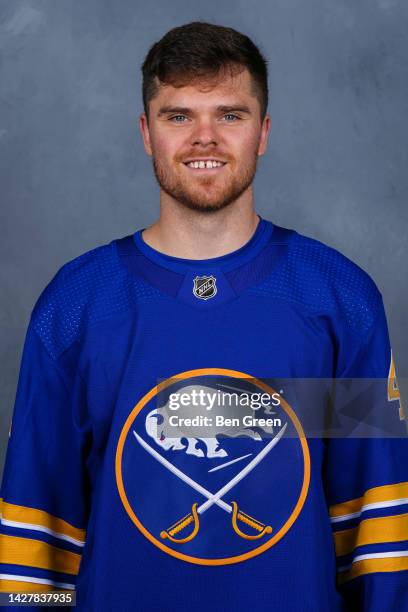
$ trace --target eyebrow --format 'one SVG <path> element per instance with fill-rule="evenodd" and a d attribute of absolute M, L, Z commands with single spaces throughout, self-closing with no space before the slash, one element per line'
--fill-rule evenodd
<path fill-rule="evenodd" d="M 172 113 L 185 114 L 191 113 L 192 109 L 188 107 L 174 106 L 164 106 L 159 109 L 157 117 Z M 216 107 L 217 112 L 227 113 L 228 112 L 240 112 L 250 114 L 251 112 L 248 106 L 244 105 L 220 105 Z"/>

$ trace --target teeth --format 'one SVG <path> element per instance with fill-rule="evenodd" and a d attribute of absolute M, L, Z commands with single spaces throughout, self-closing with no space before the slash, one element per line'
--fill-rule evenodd
<path fill-rule="evenodd" d="M 209 169 L 222 166 L 223 164 L 220 162 L 214 160 L 210 160 L 206 161 L 201 160 L 199 161 L 193 161 L 188 163 L 187 165 L 192 168 L 198 169 L 198 168 L 202 169 L 205 168 Z"/>

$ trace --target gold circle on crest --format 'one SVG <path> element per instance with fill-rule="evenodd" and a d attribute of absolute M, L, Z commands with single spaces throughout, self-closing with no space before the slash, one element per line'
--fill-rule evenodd
<path fill-rule="evenodd" d="M 172 384 L 174 380 L 183 380 L 191 377 L 209 375 L 220 375 L 235 378 L 251 379 L 268 394 L 276 393 L 272 388 L 252 376 L 238 371 L 220 368 L 203 368 L 183 372 L 173 376 L 154 387 L 139 401 L 128 416 L 120 434 L 116 453 L 115 464 L 116 481 L 120 497 L 128 515 L 132 521 L 146 538 L 161 550 L 176 558 L 192 563 L 202 565 L 223 565 L 241 562 L 256 556 L 267 550 L 281 539 L 287 532 L 296 520 L 305 502 L 310 482 L 310 456 L 307 441 L 302 427 L 295 413 L 288 403 L 282 398 L 280 399 L 281 405 L 291 420 L 298 434 L 302 450 L 304 463 L 303 482 L 298 500 L 290 516 L 281 528 L 266 542 L 251 551 L 233 557 L 209 559 L 194 557 L 177 551 L 167 546 L 148 531 L 137 517 L 130 504 L 124 488 L 122 474 L 122 457 L 124 444 L 132 423 L 138 414 L 144 407 L 158 392 L 163 390 Z"/>

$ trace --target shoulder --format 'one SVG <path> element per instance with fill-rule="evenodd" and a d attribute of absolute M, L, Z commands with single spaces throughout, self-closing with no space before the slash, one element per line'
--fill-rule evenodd
<path fill-rule="evenodd" d="M 321 311 L 326 309 L 338 319 L 340 318 L 353 332 L 359 332 L 363 334 L 370 328 L 377 314 L 382 299 L 380 291 L 371 276 L 355 263 L 339 251 L 315 239 L 295 233 L 289 252 L 289 263 L 292 273 L 296 270 L 302 279 L 304 298 L 311 302 L 314 307 Z"/>
<path fill-rule="evenodd" d="M 142 288 L 143 281 L 130 277 L 119 258 L 116 245 L 117 238 L 108 243 L 94 248 L 69 261 L 60 268 L 44 289 L 36 302 L 31 315 L 30 325 L 40 337 L 49 354 L 55 359 L 78 339 L 86 328 L 96 322 L 103 320 L 128 309 Z"/>
<path fill-rule="evenodd" d="M 302 305 L 310 311 L 343 321 L 345 325 L 354 331 L 365 333 L 374 321 L 382 301 L 382 296 L 376 284 L 367 272 L 339 251 L 320 241 L 293 231 L 288 242 L 287 256 L 282 266 L 268 278 L 266 285 L 269 290 L 280 297 Z"/>
<path fill-rule="evenodd" d="M 297 269 L 301 269 L 310 291 L 319 281 L 321 286 L 333 296 L 344 299 L 348 295 L 358 301 L 366 301 L 377 300 L 380 295 L 378 288 L 371 276 L 358 265 L 339 251 L 320 241 L 295 232 L 290 246 L 289 255 L 291 261 Z"/>

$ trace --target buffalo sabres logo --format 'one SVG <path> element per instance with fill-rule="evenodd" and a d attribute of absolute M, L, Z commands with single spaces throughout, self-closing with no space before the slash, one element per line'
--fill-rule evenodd
<path fill-rule="evenodd" d="M 216 281 L 216 277 L 212 276 L 196 276 L 193 280 L 193 292 L 196 297 L 200 299 L 207 300 L 215 296 L 217 292 Z"/>
<path fill-rule="evenodd" d="M 304 504 L 310 480 L 310 460 L 307 442 L 296 414 L 286 401 L 254 411 L 240 401 L 244 394 L 273 396 L 274 390 L 263 382 L 235 370 L 209 368 L 184 372 L 161 383 L 141 398 L 129 415 L 121 432 L 116 452 L 116 478 L 119 493 L 126 513 L 143 535 L 164 552 L 188 562 L 210 565 L 230 564 L 248 559 L 259 554 L 280 540 L 294 523 Z M 204 399 L 204 403 L 184 402 L 185 397 Z M 181 399 L 175 408 L 175 397 Z"/>

